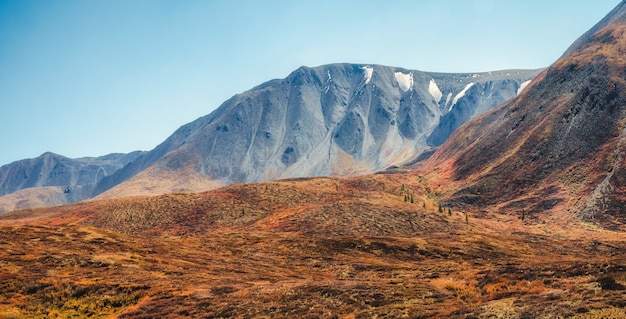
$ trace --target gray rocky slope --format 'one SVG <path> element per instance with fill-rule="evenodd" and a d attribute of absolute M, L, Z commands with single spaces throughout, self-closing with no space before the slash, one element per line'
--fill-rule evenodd
<path fill-rule="evenodd" d="M 91 197 L 95 186 L 103 178 L 116 172 L 139 157 L 143 153 L 138 151 L 126 154 L 111 154 L 99 157 L 88 157 L 73 159 L 49 152 L 43 154 L 36 158 L 20 160 L 0 167 L 0 196 L 10 194 L 24 190 L 30 190 L 41 189 L 36 195 L 43 198 L 36 202 L 26 196 L 10 197 L 20 199 L 9 208 L 24 208 L 33 206 L 37 203 L 54 205 L 75 202 Z M 3 204 L 6 204 L 6 196 L 1 196 L 0 201 L 0 213 L 5 209 Z"/>
<path fill-rule="evenodd" d="M 43 154 L 37 158 L 21 160 L 0 167 L 0 195 L 8 194 L 24 188 L 51 186 L 65 186 L 69 194 L 74 187 L 94 185 L 103 178 L 114 173 L 139 157 L 142 153 L 138 151 L 127 154 L 111 154 L 99 157 L 88 157 L 73 159 L 49 152 Z"/>
<path fill-rule="evenodd" d="M 127 180 L 149 167 L 156 179 L 163 172 L 192 172 L 223 184 L 262 181 L 307 176 L 334 175 L 351 175 L 372 172 L 413 160 L 423 152 L 442 143 L 455 129 L 469 119 L 517 95 L 524 85 L 537 74 L 540 70 L 515 70 L 467 74 L 431 73 L 377 65 L 333 64 L 313 68 L 301 67 L 284 79 L 272 80 L 231 98 L 212 113 L 183 126 L 159 146 L 115 174 L 103 179 L 96 189 L 96 193 L 103 192 Z"/>
<path fill-rule="evenodd" d="M 234 183 L 262 181 L 295 177 L 329 175 L 351 175 L 373 172 L 413 160 L 423 152 L 439 145 L 458 127 L 469 119 L 517 95 L 524 85 L 537 74 L 540 70 L 514 70 L 480 73 L 458 74 L 431 73 L 377 65 L 333 64 L 313 68 L 301 67 L 284 79 L 272 80 L 231 98 L 213 112 L 181 127 L 152 151 L 112 155 L 99 158 L 69 159 L 49 152 L 36 159 L 19 161 L 0 167 L 0 195 L 26 189 L 54 187 L 64 189 L 63 196 L 55 189 L 56 200 L 49 204 L 63 204 L 91 198 L 113 188 L 122 189 L 117 194 L 124 194 L 123 183 L 142 175 L 138 183 L 158 192 L 181 190 L 155 186 L 167 179 L 179 179 L 178 185 L 185 184 L 191 175 L 215 182 L 210 187 Z M 10 204 L 16 207 L 41 205 L 41 201 L 30 204 L 21 197 L 33 196 L 32 192 L 10 199 L 22 201 L 22 206 Z M 198 191 L 210 184 L 204 183 L 183 190 Z M 51 196 L 49 191 L 36 194 L 40 197 Z"/>

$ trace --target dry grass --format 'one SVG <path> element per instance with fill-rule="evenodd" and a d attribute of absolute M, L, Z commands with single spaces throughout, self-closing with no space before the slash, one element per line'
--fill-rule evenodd
<path fill-rule="evenodd" d="M 389 174 L 347 179 L 320 178 L 234 186 L 200 194 L 178 194 L 90 202 L 57 208 L 23 211 L 1 217 L 0 224 L 0 317 L 116 317 L 127 318 L 176 317 L 368 318 L 372 317 L 445 318 L 548 318 L 565 317 L 588 318 L 618 318 L 625 299 L 626 264 L 623 258 L 626 242 L 622 233 L 589 231 L 575 223 L 568 226 L 576 232 L 525 223 L 506 215 L 470 213 L 467 223 L 463 213 L 452 208 L 451 214 L 438 211 L 438 200 L 442 198 L 443 186 L 423 177 L 406 174 Z"/>

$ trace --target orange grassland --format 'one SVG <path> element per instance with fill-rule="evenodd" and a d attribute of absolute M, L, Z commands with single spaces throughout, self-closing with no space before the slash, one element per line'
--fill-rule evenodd
<path fill-rule="evenodd" d="M 60 207 L 19 211 L 0 217 L 0 318 L 171 318 L 182 317 L 205 318 L 626 318 L 626 236 L 621 232 L 611 231 L 556 211 L 522 217 L 497 211 L 462 211 L 454 207 L 439 207 L 447 190 L 432 177 L 415 173 L 400 172 L 351 178 L 314 178 L 232 186 L 198 194 L 175 194 L 94 201 Z"/>

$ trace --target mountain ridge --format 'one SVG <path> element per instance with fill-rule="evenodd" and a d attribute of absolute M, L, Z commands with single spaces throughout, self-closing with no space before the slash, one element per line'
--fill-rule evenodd
<path fill-rule="evenodd" d="M 626 2 L 622 1 L 601 20 L 577 39 L 575 41 L 563 54 L 561 57 L 562 58 L 569 56 L 570 54 L 579 49 L 598 31 L 603 28 L 617 21 L 622 20 L 626 17 Z"/>
<path fill-rule="evenodd" d="M 24 201 L 26 194 L 39 198 L 55 197 L 54 204 L 70 203 L 95 197 L 106 198 L 128 195 L 153 195 L 170 192 L 196 192 L 236 183 L 266 181 L 284 178 L 311 176 L 355 175 L 370 173 L 410 161 L 440 144 L 450 133 L 467 120 L 518 94 L 520 90 L 539 70 L 506 70 L 476 73 L 436 73 L 372 64 L 339 63 L 312 67 L 301 66 L 284 78 L 267 81 L 230 98 L 214 111 L 182 126 L 151 151 L 131 153 L 132 159 L 97 176 L 91 176 L 87 186 L 73 181 L 73 171 L 84 166 L 81 161 L 59 157 L 55 160 L 70 173 L 57 170 L 56 180 L 45 176 L 41 180 L 27 178 L 23 181 L 14 178 L 2 180 L 0 171 L 0 186 L 5 185 L 4 195 L 26 188 L 41 187 L 41 193 L 31 190 L 12 197 L 0 197 L 0 203 L 5 207 L 27 208 L 29 200 Z M 74 190 L 63 203 L 58 187 Z M 3 167 L 5 171 L 15 170 L 14 174 L 21 169 L 19 161 Z M 41 203 L 41 199 L 33 199 L 32 203 Z M 21 204 L 16 204 L 16 197 L 20 198 Z"/>
<path fill-rule="evenodd" d="M 73 159 L 57 154 L 50 152 L 46 152 L 36 158 L 20 160 L 0 167 L 0 195 L 5 195 L 21 189 L 27 188 L 47 186 L 63 186 L 70 187 L 87 185 L 96 183 L 103 177 L 111 174 L 134 160 L 141 155 L 140 150 L 126 154 L 120 153 L 113 153 L 98 157 L 85 157 Z"/>
<path fill-rule="evenodd" d="M 212 113 L 182 127 L 156 149 L 166 149 L 167 155 L 147 154 L 140 168 L 129 168 L 124 172 L 107 178 L 98 190 L 103 191 L 126 180 L 128 176 L 154 165 L 153 172 L 182 170 L 193 173 L 198 178 L 206 178 L 224 185 L 232 183 L 265 181 L 282 178 L 329 175 L 349 175 L 369 173 L 412 159 L 431 147 L 424 138 L 437 124 L 442 114 L 459 109 L 472 116 L 476 114 L 474 108 L 483 111 L 516 94 L 522 84 L 539 71 L 517 70 L 459 74 L 431 73 L 386 66 L 361 64 L 333 64 L 312 68 L 302 66 L 283 79 L 271 80 L 243 93 L 234 96 Z M 470 83 L 476 83 L 467 95 L 459 94 Z M 447 125 L 447 133 L 440 129 L 443 136 L 456 128 L 456 124 Z M 439 87 L 431 92 L 432 82 L 439 83 Z M 497 89 L 507 93 L 489 95 Z M 466 102 L 472 98 L 476 100 L 473 104 Z M 151 184 L 149 177 L 144 183 Z M 462 123 L 467 117 L 457 121 Z"/>
<path fill-rule="evenodd" d="M 626 111 L 626 74 L 624 70 L 626 63 L 622 53 L 626 48 L 626 6 L 622 3 L 595 27 L 593 34 L 585 37 L 585 42 L 577 44 L 574 51 L 570 52 L 536 77 L 522 94 L 481 116 L 469 121 L 448 140 L 424 165 L 424 169 L 440 170 L 456 186 L 450 187 L 449 204 L 455 206 L 508 211 L 515 214 L 531 214 L 562 213 L 565 218 L 597 219 L 604 222 L 604 226 L 619 225 L 624 216 L 624 200 L 623 195 L 626 166 L 623 161 Z"/>
<path fill-rule="evenodd" d="M 136 159 L 143 153 L 139 151 L 126 154 L 120 153 L 113 153 L 98 157 L 85 157 L 73 159 L 50 152 L 46 152 L 36 158 L 17 161 L 0 167 L 0 213 L 16 209 L 33 207 L 61 205 L 82 200 L 90 197 L 97 182 L 103 178 L 112 174 Z"/>

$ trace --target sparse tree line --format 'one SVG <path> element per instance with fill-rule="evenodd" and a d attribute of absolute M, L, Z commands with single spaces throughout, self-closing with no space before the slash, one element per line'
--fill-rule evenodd
<path fill-rule="evenodd" d="M 415 195 L 414 197 L 415 192 L 411 190 L 403 183 L 401 183 L 399 191 L 400 195 L 403 196 L 403 201 L 407 203 L 414 204 L 415 202 Z M 441 202 L 437 202 L 437 210 L 439 213 L 443 213 L 447 211 L 448 216 L 452 216 L 453 214 L 451 206 L 445 207 Z M 433 197 L 432 190 L 427 186 L 425 186 L 425 193 L 426 197 Z M 422 184 L 427 184 L 427 182 L 422 176 L 418 176 L 418 181 Z M 469 225 L 469 215 L 465 212 L 461 212 L 465 217 L 465 222 Z M 425 199 L 422 203 L 422 207 L 425 213 L 427 210 L 427 205 Z"/>

